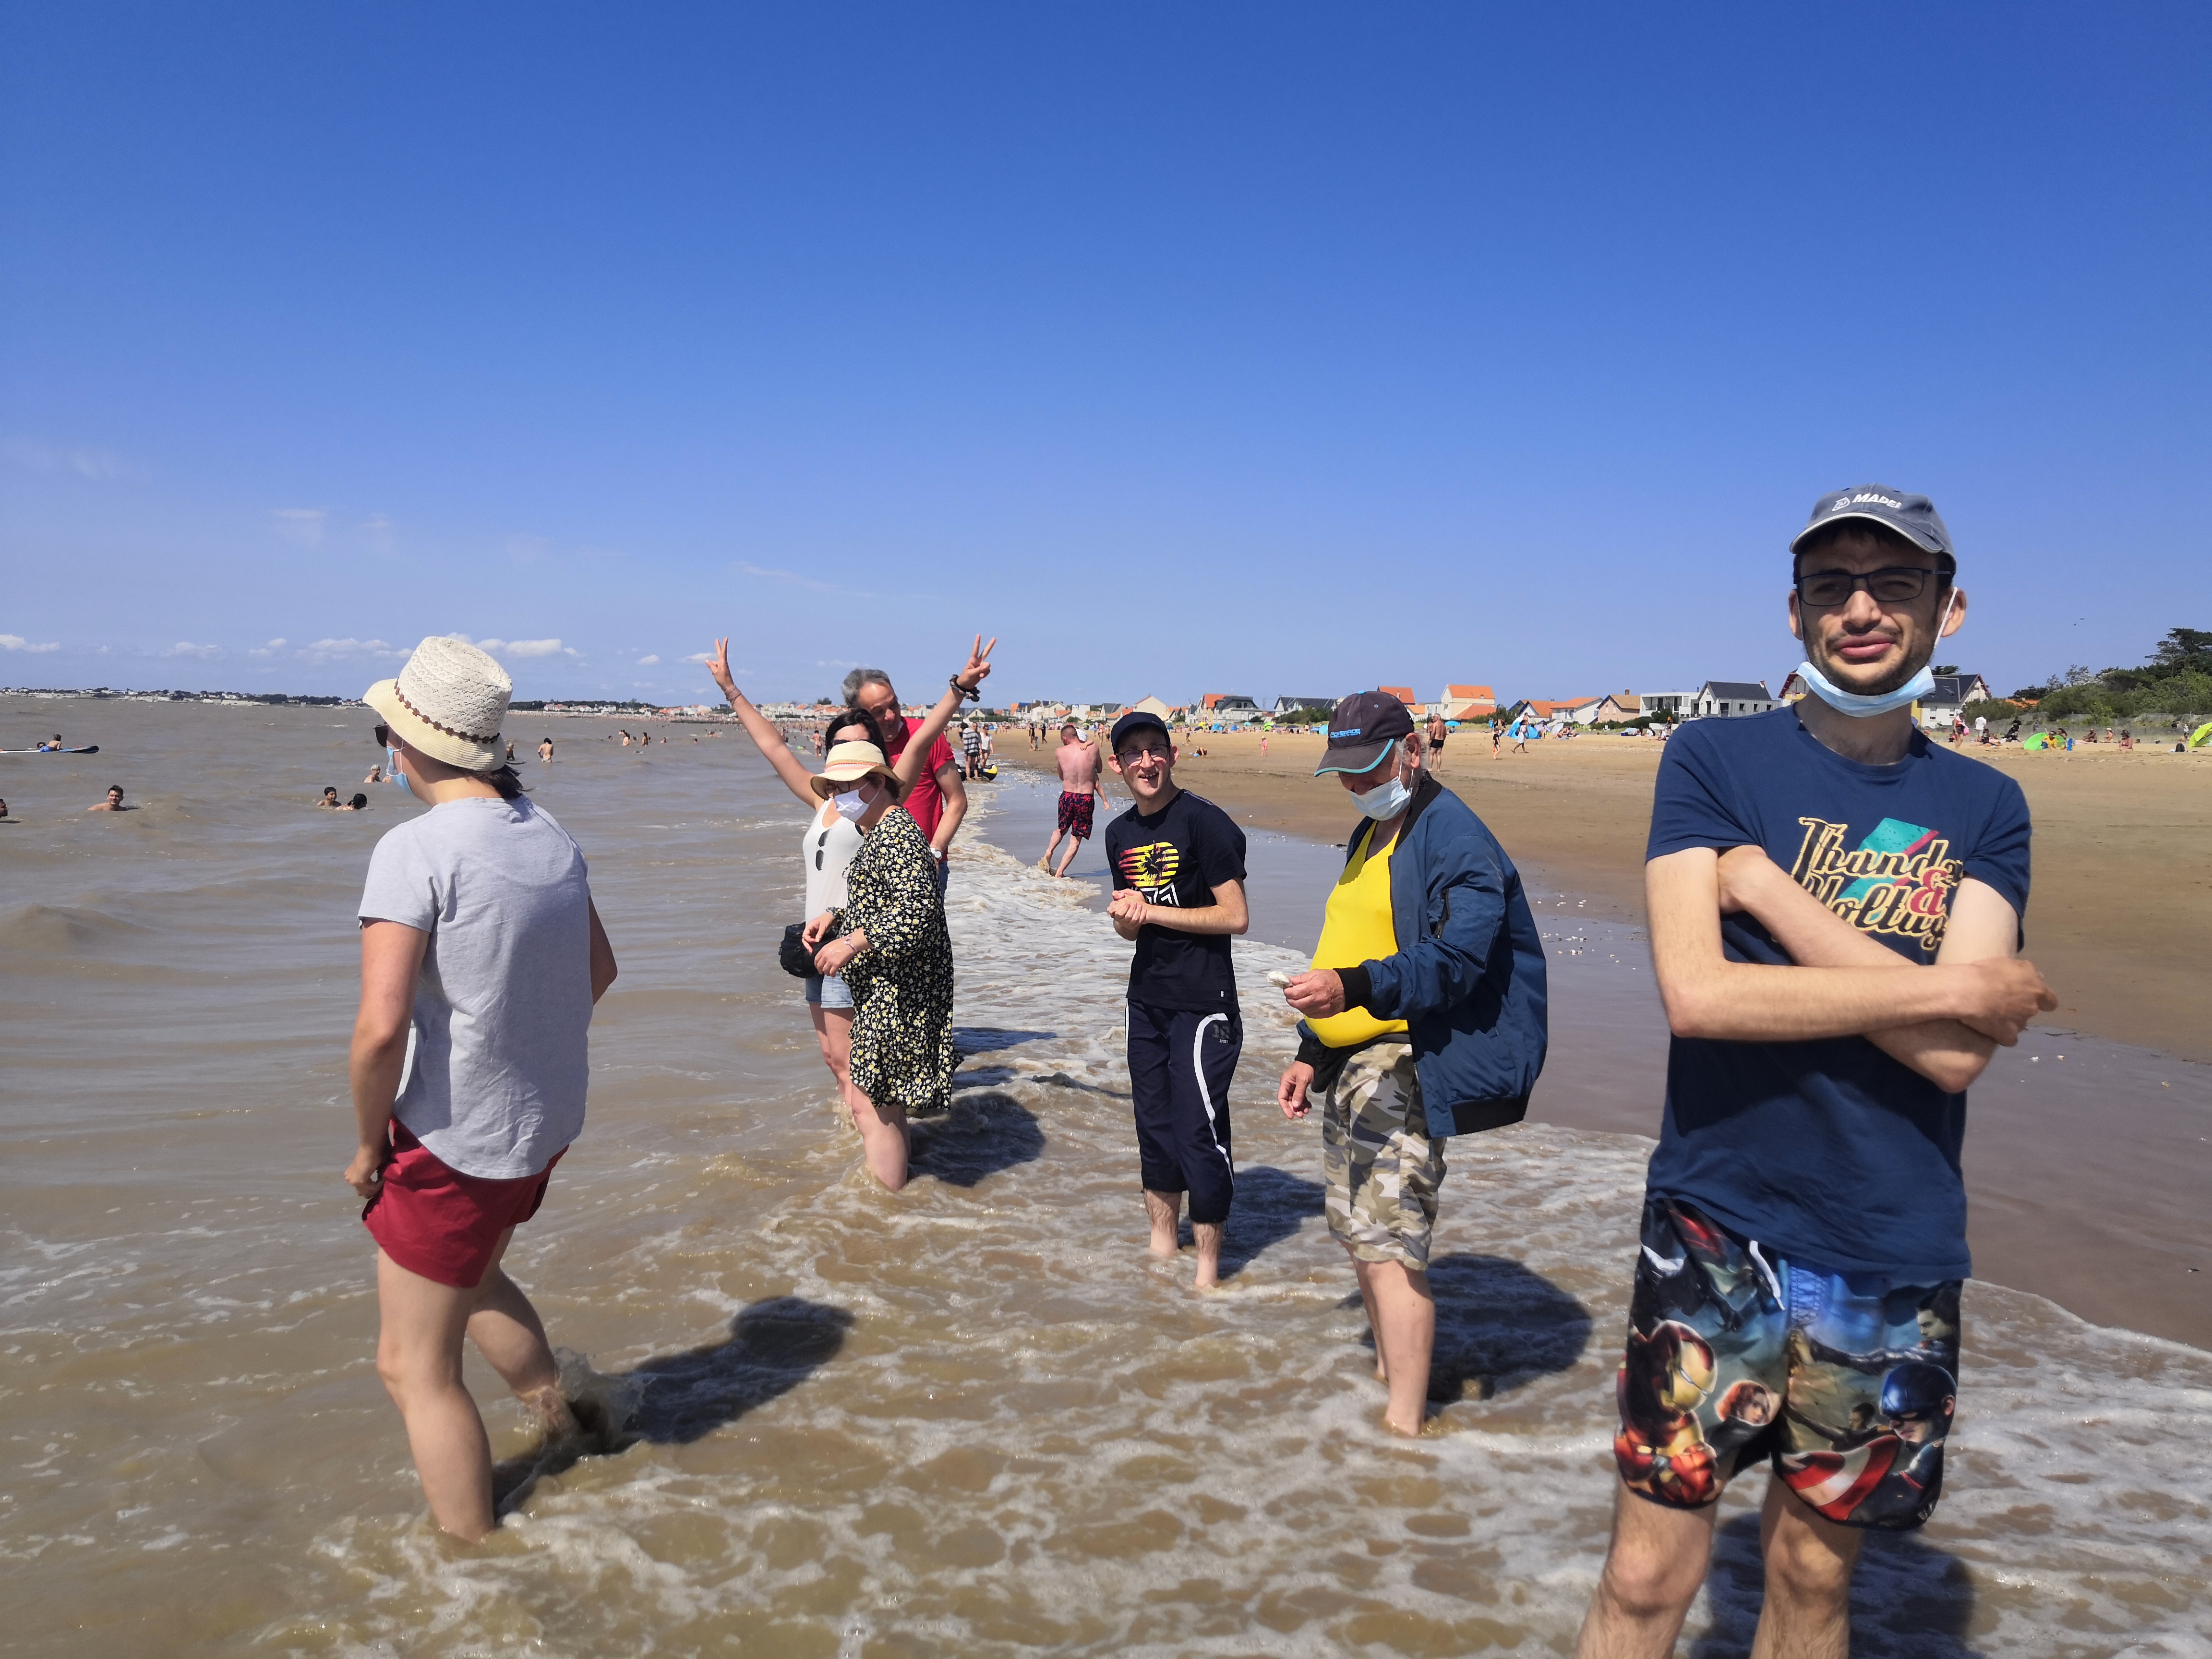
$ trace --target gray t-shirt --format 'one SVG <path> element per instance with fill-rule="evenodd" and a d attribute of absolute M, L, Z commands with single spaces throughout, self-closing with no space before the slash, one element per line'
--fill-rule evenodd
<path fill-rule="evenodd" d="M 359 913 L 362 921 L 392 921 L 430 933 L 415 997 L 408 1060 L 393 1114 L 442 1163 L 469 1176 L 514 1180 L 538 1173 L 579 1133 L 585 1118 L 591 1012 L 587 871 L 579 848 L 551 817 L 529 801 L 470 798 L 445 803 L 383 835 L 374 851 Z"/>

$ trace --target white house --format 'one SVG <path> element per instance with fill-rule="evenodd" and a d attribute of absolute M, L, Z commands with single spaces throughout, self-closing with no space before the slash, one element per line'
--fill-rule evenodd
<path fill-rule="evenodd" d="M 1695 696 L 1685 718 L 1733 718 L 1772 711 L 1781 704 L 1768 690 L 1765 683 L 1707 681 Z"/>

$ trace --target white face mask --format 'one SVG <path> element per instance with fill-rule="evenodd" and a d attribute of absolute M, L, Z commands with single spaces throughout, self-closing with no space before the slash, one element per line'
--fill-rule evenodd
<path fill-rule="evenodd" d="M 1412 799 L 1413 790 L 1401 775 L 1364 793 L 1354 793 L 1353 799 L 1360 811 L 1369 818 L 1378 822 L 1389 819 L 1403 811 Z"/>
<path fill-rule="evenodd" d="M 1926 665 L 1904 684 L 1887 693 L 1867 695 L 1847 692 L 1834 684 L 1808 660 L 1802 664 L 1798 672 L 1813 692 L 1838 712 L 1860 718 L 1872 717 L 1906 707 L 1932 694 L 1934 688 L 1933 669 Z M 1936 631 L 1939 643 L 1955 605 L 1955 588 Z"/>
<path fill-rule="evenodd" d="M 855 790 L 835 793 L 830 798 L 831 805 L 840 817 L 848 822 L 857 822 L 868 810 L 869 803 L 862 791 Z"/>

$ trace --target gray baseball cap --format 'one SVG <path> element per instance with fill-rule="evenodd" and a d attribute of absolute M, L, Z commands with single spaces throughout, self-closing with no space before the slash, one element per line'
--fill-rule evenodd
<path fill-rule="evenodd" d="M 1790 544 L 1793 556 L 1808 535 L 1831 524 L 1854 518 L 1872 520 L 1903 536 L 1927 551 L 1956 560 L 1955 549 L 1944 522 L 1928 497 L 1903 492 L 1887 485 L 1869 483 L 1826 494 L 1814 503 L 1808 523 Z"/>

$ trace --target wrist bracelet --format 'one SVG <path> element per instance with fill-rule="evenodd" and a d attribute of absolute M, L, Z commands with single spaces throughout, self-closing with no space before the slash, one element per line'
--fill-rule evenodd
<path fill-rule="evenodd" d="M 957 674 L 948 678 L 948 685 L 969 702 L 980 702 L 980 687 L 971 689 L 962 685 Z"/>

